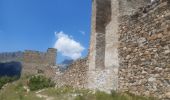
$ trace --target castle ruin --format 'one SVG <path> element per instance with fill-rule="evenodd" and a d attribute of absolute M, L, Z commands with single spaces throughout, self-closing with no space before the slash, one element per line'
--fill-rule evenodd
<path fill-rule="evenodd" d="M 88 83 L 88 87 L 91 88 L 103 90 L 105 91 L 116 90 L 118 89 L 118 72 L 120 65 L 118 49 L 119 45 L 119 38 L 120 34 L 118 34 L 119 30 L 119 26 L 121 22 L 120 17 L 125 16 L 129 16 L 133 14 L 139 7 L 143 7 L 145 5 L 149 4 L 150 0 L 93 0 L 92 5 L 92 25 L 91 30 L 92 28 L 91 35 L 90 49 L 89 60 L 89 65 L 88 78 L 89 76 Z"/>
<path fill-rule="evenodd" d="M 30 50 L 26 50 L 23 55 L 23 73 L 26 73 L 27 74 L 31 72 L 31 74 L 44 73 L 46 75 L 51 77 L 51 74 L 55 74 L 55 71 L 53 71 L 55 69 L 52 69 L 52 66 L 56 66 L 56 62 L 57 50 L 53 48 L 48 48 L 47 52 L 42 52 Z M 48 71 L 52 71 L 53 72 L 46 72 Z"/>
<path fill-rule="evenodd" d="M 31 50 L 26 50 L 23 52 L 18 52 L 2 53 L 0 55 L 0 62 L 9 62 L 13 61 L 20 62 L 22 65 L 22 75 L 29 74 L 43 74 L 47 76 L 48 77 L 53 77 L 54 74 L 55 76 L 55 71 L 52 67 L 52 66 L 56 66 L 56 62 L 57 50 L 53 48 L 48 48 L 47 52 L 42 52 Z"/>
<path fill-rule="evenodd" d="M 89 52 L 88 58 L 76 61 L 70 68 L 56 78 L 57 82 L 62 83 L 62 85 L 70 85 L 74 87 L 89 88 L 89 89 L 98 90 L 109 92 L 112 90 L 119 91 L 123 92 L 128 91 L 137 95 L 152 96 L 162 98 L 170 98 L 170 0 L 157 0 L 151 3 L 150 0 L 92 0 L 92 5 L 91 36 Z"/>
<path fill-rule="evenodd" d="M 69 68 L 63 73 L 57 72 L 54 78 L 58 86 L 69 85 L 77 88 L 86 88 L 94 90 L 99 90 L 109 92 L 112 90 L 123 92 L 128 91 L 137 95 L 152 96 L 157 97 L 161 99 L 169 100 L 170 96 L 170 0 L 157 0 L 151 3 L 150 0 L 92 0 L 92 9 L 91 32 L 91 37 L 90 44 L 89 53 L 88 57 L 83 59 L 79 59 L 71 64 Z M 46 53 L 42 53 L 33 51 L 25 51 L 23 55 L 23 73 L 32 73 L 36 74 L 41 69 L 46 71 L 46 68 L 50 68 L 49 66 L 55 65 L 56 57 L 56 49 L 48 49 Z M 45 72 L 47 76 L 50 72 Z"/>
<path fill-rule="evenodd" d="M 120 91 L 129 91 L 135 94 L 140 95 L 159 96 L 160 98 L 165 97 L 170 91 L 170 74 L 170 30 L 169 32 L 170 24 L 170 6 L 168 0 L 157 1 L 157 2 L 151 4 L 149 0 L 93 0 L 92 31 L 91 36 L 88 72 L 87 73 L 88 80 L 87 85 L 88 88 L 97 89 L 105 91 L 113 90 Z"/>

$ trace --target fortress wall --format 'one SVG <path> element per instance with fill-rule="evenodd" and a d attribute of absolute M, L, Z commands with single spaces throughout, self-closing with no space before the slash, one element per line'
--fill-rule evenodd
<path fill-rule="evenodd" d="M 92 44 L 89 46 L 94 48 L 90 48 L 89 60 L 89 69 L 87 73 L 88 80 L 87 87 L 91 89 L 97 89 L 105 91 L 107 90 L 107 92 L 114 88 L 113 84 L 114 82 L 114 76 L 113 69 L 114 68 L 110 67 L 106 69 L 105 62 L 106 53 L 108 54 L 106 51 L 106 42 L 108 42 L 106 36 L 107 35 L 107 37 L 111 37 L 107 34 L 108 32 L 109 31 L 106 31 L 108 24 L 110 24 L 110 23 L 112 16 L 112 0 L 94 0 L 93 3 L 93 8 L 92 25 L 92 31 L 91 35 L 93 40 L 94 39 L 96 40 L 90 43 Z M 109 48 L 108 44 L 107 47 Z M 92 55 L 94 56 L 91 56 Z M 94 60 L 91 60 L 92 59 Z"/>
<path fill-rule="evenodd" d="M 111 13 L 111 20 L 107 25 L 105 29 L 106 33 L 106 37 L 105 35 L 106 40 L 105 45 L 106 43 L 105 48 L 105 68 L 113 68 L 111 67 L 117 68 L 119 67 L 118 56 L 117 48 L 118 46 L 118 41 L 119 35 L 117 34 L 118 32 L 119 22 L 118 24 L 119 10 L 119 2 L 116 0 L 112 0 L 111 5 L 111 9 L 110 7 Z"/>
<path fill-rule="evenodd" d="M 49 73 L 48 71 L 52 69 L 48 68 L 51 67 L 55 65 L 56 63 L 56 49 L 50 48 L 46 51 L 48 52 L 41 52 L 37 51 L 27 50 L 24 52 L 23 60 L 22 64 L 23 62 L 23 73 L 26 74 L 36 74 L 41 73 L 39 74 L 43 73 L 45 74 L 47 70 L 47 74 L 48 73 Z M 55 74 L 55 72 L 51 71 L 51 72 Z"/>
<path fill-rule="evenodd" d="M 87 86 L 86 87 L 87 83 L 87 69 L 88 71 L 87 62 L 87 58 L 83 58 L 85 59 L 79 59 L 74 62 L 70 65 L 69 65 L 68 69 L 64 72 L 62 73 L 58 71 L 56 76 L 55 79 L 55 80 L 59 87 L 60 86 L 72 86 L 78 88 L 86 88 Z"/>
<path fill-rule="evenodd" d="M 14 61 L 22 63 L 22 75 L 27 74 L 43 74 L 47 76 L 53 76 L 55 73 L 55 69 L 52 70 L 51 67 L 56 65 L 56 53 L 57 55 L 56 49 L 50 48 L 46 51 L 48 52 L 42 52 L 31 50 L 26 50 L 23 52 L 14 52 L 4 53 L 0 53 L 0 62 L 9 62 Z"/>
<path fill-rule="evenodd" d="M 41 64 L 42 63 L 43 64 L 44 63 L 45 65 L 46 61 L 45 63 L 45 58 L 46 54 L 42 52 L 29 50 L 26 50 L 24 53 L 24 62 L 27 63 L 37 63 Z"/>
<path fill-rule="evenodd" d="M 23 72 L 26 73 L 34 74 L 38 72 L 36 71 L 41 68 L 37 68 L 41 66 L 43 69 L 45 67 L 42 67 L 43 64 L 43 66 L 46 65 L 45 60 L 45 53 L 37 51 L 27 50 L 24 52 L 23 60 L 24 58 L 23 62 L 23 66 L 24 68 Z"/>
<path fill-rule="evenodd" d="M 151 1 L 149 0 L 116 0 L 119 1 L 119 12 L 120 16 L 128 15 L 132 15 L 135 11 L 136 12 L 137 9 L 144 6 L 148 5 Z"/>
<path fill-rule="evenodd" d="M 96 32 L 96 54 L 95 65 L 95 69 L 104 69 L 105 67 L 105 51 L 106 37 L 105 39 L 106 33 L 106 27 L 109 22 L 110 22 L 111 18 L 111 0 L 96 0 L 96 24 L 95 22 L 96 26 L 95 28 Z"/>
<path fill-rule="evenodd" d="M 168 94 L 170 94 L 170 73 L 169 75 L 170 69 L 170 5 L 166 2 L 162 3 L 160 3 L 148 6 L 146 6 L 138 11 L 133 15 L 129 16 L 122 16 L 120 19 L 121 23 L 119 27 L 119 33 L 120 37 L 119 39 L 120 43 L 119 50 L 120 65 L 119 72 L 119 88 L 117 88 L 121 91 L 129 91 L 135 94 L 140 95 L 155 96 L 160 98 L 164 98 L 168 97 Z M 163 1 L 167 1 L 169 0 L 165 0 Z"/>
<path fill-rule="evenodd" d="M 146 5 L 148 1 L 146 0 L 93 0 L 93 8 L 92 23 L 91 40 L 89 58 L 89 69 L 87 73 L 88 77 L 88 88 L 93 89 L 97 89 L 108 92 L 111 90 L 117 90 L 118 88 L 118 78 L 119 58 L 118 50 L 119 42 L 118 40 L 119 36 L 118 32 L 119 30 L 119 24 L 120 24 L 119 20 L 119 16 L 128 15 L 132 14 L 137 8 L 137 7 L 141 6 Z"/>
<path fill-rule="evenodd" d="M 97 89 L 108 92 L 113 89 L 116 90 L 117 88 L 117 68 L 116 70 L 113 66 L 119 67 L 113 64 L 116 64 L 113 62 L 112 61 L 115 56 L 117 56 L 112 53 L 115 49 L 113 47 L 114 43 L 111 42 L 114 41 L 115 36 L 116 35 L 111 33 L 114 32 L 118 29 L 118 24 L 115 25 L 114 21 L 115 22 L 118 21 L 116 16 L 113 15 L 117 12 L 118 12 L 118 5 L 119 5 L 118 1 L 114 0 L 95 0 L 97 1 L 92 1 L 97 3 L 92 6 L 97 8 L 96 12 L 92 12 L 95 13 L 97 13 L 95 17 L 96 21 L 94 25 L 94 23 L 92 23 L 92 28 L 95 28 L 95 32 L 93 31 L 92 30 L 92 35 L 96 34 L 94 38 L 96 38 L 96 43 L 92 44 L 96 46 L 95 53 L 96 53 L 94 58 L 96 59 L 95 61 L 95 65 L 93 65 L 94 70 L 89 69 L 88 72 L 88 85 L 87 87 L 91 89 Z M 92 62 L 89 58 L 89 63 Z M 90 50 L 90 53 L 94 53 L 93 51 L 91 52 Z M 115 27 L 113 27 L 116 26 L 117 26 L 117 28 Z M 91 67 L 91 65 L 88 66 Z M 94 17 L 93 15 L 92 17 Z M 114 22 L 114 25 L 114 26 L 113 25 Z M 118 56 L 117 57 L 118 59 Z"/>

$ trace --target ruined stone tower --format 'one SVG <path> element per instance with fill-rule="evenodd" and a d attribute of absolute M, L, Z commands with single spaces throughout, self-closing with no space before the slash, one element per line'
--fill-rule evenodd
<path fill-rule="evenodd" d="M 55 65 L 56 65 L 57 58 L 56 60 L 57 52 L 57 50 L 53 48 L 48 48 L 46 55 L 46 57 L 47 55 L 46 60 L 49 64 L 54 66 Z"/>
<path fill-rule="evenodd" d="M 111 89 L 117 90 L 118 86 L 118 70 L 119 66 L 118 49 L 119 41 L 118 43 L 119 33 L 118 35 L 119 27 L 119 17 L 121 16 L 130 15 L 132 14 L 140 7 L 147 4 L 150 0 L 93 0 L 92 5 L 92 15 L 91 36 L 90 48 L 89 61 L 88 82 L 88 88 L 98 89 L 106 91 L 113 90 Z"/>

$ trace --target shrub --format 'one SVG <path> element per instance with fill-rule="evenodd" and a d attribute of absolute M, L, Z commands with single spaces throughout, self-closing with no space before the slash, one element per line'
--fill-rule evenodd
<path fill-rule="evenodd" d="M 14 81 L 18 79 L 18 78 L 14 76 L 15 77 L 11 77 L 5 76 L 4 77 L 0 77 L 0 89 L 6 84 Z"/>
<path fill-rule="evenodd" d="M 34 76 L 30 77 L 28 84 L 29 87 L 31 91 L 39 90 L 42 89 L 50 87 L 54 87 L 55 85 L 55 83 L 50 79 L 40 75 L 36 76 Z"/>

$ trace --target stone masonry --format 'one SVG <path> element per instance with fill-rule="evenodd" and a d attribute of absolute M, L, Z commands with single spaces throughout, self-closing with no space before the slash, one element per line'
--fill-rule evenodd
<path fill-rule="evenodd" d="M 55 74 L 55 80 L 58 86 L 69 85 L 78 88 L 86 88 L 95 90 L 99 90 L 109 92 L 112 90 L 123 92 L 128 91 L 137 95 L 152 96 L 160 98 L 162 100 L 170 100 L 170 0 L 155 0 L 152 2 L 149 0 L 92 0 L 92 9 L 91 32 L 91 37 L 88 57 L 83 59 L 79 59 L 72 63 L 66 71 L 62 73 L 58 71 Z M 25 51 L 23 59 L 24 72 L 29 73 L 34 73 L 41 72 L 45 71 L 46 75 L 53 73 L 54 69 L 51 69 L 46 72 L 46 68 L 50 68 L 49 66 L 55 65 L 56 57 L 56 49 L 48 49 L 46 53 L 37 52 L 33 51 Z"/>
<path fill-rule="evenodd" d="M 109 92 L 112 90 L 124 92 L 127 91 L 138 95 L 153 96 L 166 99 L 170 98 L 170 33 L 170 0 L 156 0 L 151 3 L 150 0 L 92 0 L 92 15 L 91 36 L 89 52 L 88 59 L 86 60 L 84 59 L 76 61 L 71 65 L 68 70 L 63 73 L 56 72 L 56 79 L 60 85 L 69 85 L 75 87 L 87 88 L 95 90 L 99 90 Z"/>
<path fill-rule="evenodd" d="M 55 70 L 54 72 L 51 67 L 56 65 L 56 49 L 52 48 L 50 48 L 46 51 L 48 52 L 41 52 L 37 51 L 27 50 L 24 52 L 23 60 L 22 65 L 23 63 L 23 73 L 26 74 L 44 74 L 48 76 L 50 76 L 50 74 L 54 75 L 55 74 Z M 51 69 L 51 73 L 47 71 L 50 71 Z M 45 74 L 46 73 L 48 74 Z"/>
<path fill-rule="evenodd" d="M 87 84 L 87 88 L 100 90 L 108 92 L 111 90 L 124 91 L 128 91 L 140 95 L 155 96 L 161 98 L 170 98 L 170 70 L 169 66 L 170 62 L 170 25 L 169 21 L 170 13 L 170 5 L 169 0 L 156 0 L 151 3 L 150 0 L 92 0 L 92 18 L 91 37 L 89 53 L 88 59 Z"/>
<path fill-rule="evenodd" d="M 144 95 L 155 96 L 161 98 L 166 98 L 170 92 L 170 6 L 167 1 L 163 1 L 165 2 L 159 2 L 152 5 L 146 5 L 145 7 L 141 8 L 132 15 L 130 16 L 122 16 L 120 19 L 121 23 L 119 26 L 119 33 L 117 33 L 121 36 L 119 38 L 120 44 L 118 49 L 119 53 L 120 62 L 119 73 L 119 90 L 124 91 L 129 91 L 138 95 Z"/>
<path fill-rule="evenodd" d="M 112 29 L 110 21 L 113 19 L 117 19 L 117 16 L 112 16 L 113 12 L 114 13 L 116 14 L 118 6 L 118 2 L 114 2 L 117 3 L 114 7 L 116 8 L 113 8 L 112 3 L 113 4 L 111 0 L 93 0 L 92 12 L 92 27 L 90 47 L 89 56 L 89 63 L 87 75 L 88 79 L 88 83 L 87 87 L 91 89 L 98 89 L 106 91 L 109 91 L 113 89 L 115 90 L 115 86 L 117 85 L 117 68 L 118 62 L 112 62 L 108 60 L 114 59 L 118 59 L 118 56 L 108 52 L 118 52 L 113 47 L 117 45 L 115 45 L 117 41 L 116 39 L 114 42 L 108 42 L 115 39 L 114 34 L 107 34 L 113 31 L 117 31 L 116 28 L 117 27 L 113 28 Z M 114 20 L 115 24 L 117 20 Z M 114 10 L 112 12 L 112 7 Z"/>
<path fill-rule="evenodd" d="M 66 70 L 64 71 L 66 72 L 60 72 L 59 69 L 56 73 L 55 82 L 56 80 L 57 86 L 63 86 L 65 85 L 70 86 L 77 88 L 86 88 L 87 86 L 86 87 L 87 81 L 86 82 L 87 78 L 87 58 L 82 58 L 84 59 L 79 59 L 74 62 L 71 64 L 70 64 L 68 69 Z"/>
<path fill-rule="evenodd" d="M 22 75 L 27 74 L 43 74 L 49 77 L 53 77 L 54 74 L 55 76 L 55 72 L 54 68 L 51 67 L 56 65 L 56 49 L 50 48 L 46 51 L 48 52 L 42 52 L 30 50 L 26 50 L 23 52 L 17 52 L 5 53 L 1 53 L 0 56 L 0 62 L 9 62 L 14 61 L 21 62 L 22 64 Z"/>
<path fill-rule="evenodd" d="M 89 60 L 89 68 L 87 76 L 88 78 L 88 88 L 102 90 L 107 92 L 111 90 L 117 90 L 118 88 L 118 78 L 119 58 L 118 50 L 119 42 L 118 40 L 119 36 L 118 32 L 119 30 L 119 26 L 120 22 L 119 21 L 119 17 L 125 15 L 130 15 L 139 7 L 144 5 L 148 3 L 148 0 L 98 0 L 93 0 L 92 13 L 92 27 L 90 47 Z"/>

